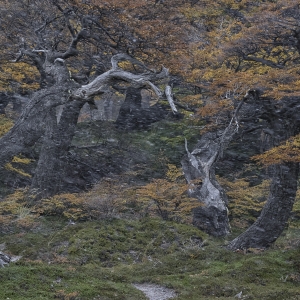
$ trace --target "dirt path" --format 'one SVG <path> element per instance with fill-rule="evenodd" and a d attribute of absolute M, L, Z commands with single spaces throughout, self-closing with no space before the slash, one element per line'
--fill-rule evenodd
<path fill-rule="evenodd" d="M 150 300 L 165 300 L 173 298 L 177 295 L 176 294 L 173 290 L 166 288 L 165 287 L 153 284 L 149 284 L 145 283 L 146 284 L 133 284 L 133 286 L 144 293 L 149 299 Z"/>

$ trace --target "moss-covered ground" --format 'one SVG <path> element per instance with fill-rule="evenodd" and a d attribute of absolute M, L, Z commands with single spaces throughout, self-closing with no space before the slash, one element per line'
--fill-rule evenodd
<path fill-rule="evenodd" d="M 300 246 L 299 229 L 288 229 L 272 248 L 265 251 L 254 249 L 249 253 L 230 252 L 223 246 L 228 242 L 224 239 L 215 239 L 207 236 L 193 226 L 155 219 L 130 220 L 117 219 L 71 223 L 66 220 L 53 217 L 40 217 L 36 223 L 27 230 L 10 227 L 9 231 L 1 234 L 0 243 L 5 253 L 23 256 L 20 260 L 0 269 L 0 278 L 1 282 L 0 299 L 138 299 L 146 299 L 143 293 L 133 287 L 132 283 L 152 282 L 174 289 L 177 294 L 177 299 L 236 299 L 233 297 L 242 291 L 242 299 L 300 299 Z"/>

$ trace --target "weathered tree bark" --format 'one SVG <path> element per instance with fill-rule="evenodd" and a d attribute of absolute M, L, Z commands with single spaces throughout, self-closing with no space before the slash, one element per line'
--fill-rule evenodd
<path fill-rule="evenodd" d="M 193 214 L 193 224 L 202 230 L 213 236 L 222 236 L 227 235 L 230 231 L 228 216 L 227 202 L 227 198 L 225 193 L 221 186 L 217 182 L 214 171 L 216 162 L 221 150 L 221 145 L 220 136 L 216 133 L 208 133 L 203 135 L 193 151 L 188 153 L 187 157 L 181 161 L 186 180 L 190 184 L 190 188 L 189 192 L 190 196 L 198 199 L 200 203 L 199 207 L 194 209 Z"/>
<path fill-rule="evenodd" d="M 218 182 L 215 176 L 215 167 L 218 160 L 223 154 L 223 152 L 239 128 L 238 121 L 238 113 L 248 95 L 247 93 L 242 101 L 238 105 L 228 126 L 222 131 L 207 133 L 201 137 L 194 150 L 190 153 L 186 145 L 187 156 L 181 161 L 185 177 L 190 187 L 189 194 L 199 200 L 200 206 L 193 210 L 193 224 L 202 230 L 213 236 L 226 236 L 230 231 L 227 206 L 228 202 L 226 194 Z"/>
<path fill-rule="evenodd" d="M 39 67 L 43 68 L 44 72 L 49 78 L 48 86 L 34 93 L 32 97 L 29 101 L 24 110 L 14 125 L 11 130 L 0 139 L 0 146 L 1 150 L 0 155 L 0 159 L 1 163 L 0 168 L 1 173 L 7 162 L 10 162 L 12 157 L 24 152 L 31 147 L 44 135 L 46 128 L 49 128 L 49 124 L 52 124 L 53 112 L 58 105 L 65 104 L 70 98 L 71 89 L 78 87 L 78 85 L 70 79 L 70 76 L 63 59 L 54 59 L 52 53 L 47 53 L 43 64 Z"/>
<path fill-rule="evenodd" d="M 297 189 L 297 183 L 299 172 L 299 163 L 286 163 L 281 165 L 277 165 L 270 167 L 273 174 L 269 197 L 267 202 L 262 211 L 259 217 L 252 226 L 249 227 L 246 231 L 229 243 L 230 244 L 226 247 L 231 250 L 254 248 L 264 248 L 270 246 L 280 235 L 284 229 L 290 216 L 293 206 Z"/>
<path fill-rule="evenodd" d="M 290 216 L 293 206 L 297 189 L 297 183 L 299 172 L 299 164 L 295 162 L 286 162 L 281 164 L 269 167 L 269 173 L 271 174 L 272 180 L 268 199 L 259 217 L 255 223 L 249 227 L 246 231 L 229 243 L 228 249 L 232 250 L 252 248 L 265 248 L 270 246 L 280 235 L 284 229 Z M 278 145 L 286 139 L 299 133 L 300 129 L 300 122 L 298 110 L 296 109 L 299 105 L 299 97 L 286 98 L 276 102 L 270 99 L 254 99 L 257 106 L 257 117 L 265 120 L 269 127 L 262 130 L 269 136 L 264 145 L 264 151 Z"/>
<path fill-rule="evenodd" d="M 32 146 L 37 142 L 44 133 L 46 125 L 48 122 L 48 115 L 50 110 L 60 104 L 63 104 L 64 99 L 67 92 L 63 89 L 55 86 L 46 90 L 41 90 L 36 92 L 11 130 L 0 139 L 0 144 L 1 150 L 0 155 L 1 167 L 7 162 L 10 161 L 12 157 L 24 151 L 24 149 Z"/>
<path fill-rule="evenodd" d="M 36 191 L 37 198 L 44 198 L 57 193 L 63 189 L 68 165 L 67 155 L 74 135 L 79 114 L 81 109 L 85 102 L 77 100 L 75 100 L 66 104 L 62 113 L 59 123 L 57 125 L 57 120 L 54 108 L 50 113 L 49 118 L 43 138 L 39 159 L 31 186 L 31 190 Z"/>

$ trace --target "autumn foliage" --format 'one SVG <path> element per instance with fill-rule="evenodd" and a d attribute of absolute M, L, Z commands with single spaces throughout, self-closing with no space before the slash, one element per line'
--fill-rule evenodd
<path fill-rule="evenodd" d="M 283 143 L 282 144 L 267 151 L 262 154 L 257 155 L 251 158 L 254 160 L 264 165 L 280 164 L 284 162 L 300 162 L 300 136 L 296 135 Z"/>
<path fill-rule="evenodd" d="M 299 97 L 300 91 L 299 69 L 300 55 L 299 3 L 295 1 L 249 1 L 245 0 L 195 1 L 168 0 L 164 1 L 128 0 L 98 1 L 23 1 L 2 2 L 1 35 L 3 46 L 0 51 L 1 62 L 0 71 L 0 91 L 23 93 L 40 89 L 39 73 L 25 50 L 46 52 L 48 48 L 64 53 L 75 34 L 85 28 L 83 41 L 77 47 L 78 54 L 66 62 L 73 78 L 77 75 L 87 81 L 109 69 L 111 56 L 117 53 L 127 53 L 148 65 L 149 69 L 166 66 L 187 89 L 177 98 L 194 109 L 191 115 L 205 121 L 205 130 L 218 128 L 228 124 L 234 109 L 249 89 L 259 89 L 265 97 L 276 101 L 286 97 Z M 200 204 L 186 195 L 188 187 L 182 178 L 180 170 L 173 165 L 169 165 L 165 178 L 153 179 L 143 186 L 134 187 L 114 179 L 104 179 L 88 193 L 76 194 L 64 193 L 41 201 L 33 210 L 39 215 L 58 215 L 72 221 L 112 217 L 139 210 L 141 214 L 155 215 L 167 220 L 183 221 L 189 219 L 192 210 Z M 258 186 L 252 188 L 245 179 L 226 182 L 232 215 L 241 218 L 251 212 L 257 213 L 261 208 L 267 185 L 265 181 Z M 266 165 L 277 164 L 284 162 L 300 162 L 300 138 L 298 134 L 278 146 L 262 154 L 254 156 L 254 160 Z M 3 219 L 15 219 L 20 215 L 34 216 L 16 195 L 2 207 Z M 17 156 L 5 165 L 5 170 L 29 179 L 32 175 L 24 169 L 31 162 Z M 0 137 L 12 127 L 12 121 L 6 117 L 0 116 Z M 137 67 L 123 61 L 120 66 L 135 73 Z M 37 22 L 43 35 L 43 40 L 36 31 Z M 18 47 L 26 54 L 20 55 Z M 21 31 L 25 38 L 19 37 Z"/>
<path fill-rule="evenodd" d="M 137 190 L 137 196 L 138 202 L 142 203 L 144 208 L 149 215 L 157 215 L 165 220 L 190 221 L 192 209 L 200 206 L 200 203 L 195 199 L 188 196 L 187 192 L 188 186 L 182 179 L 182 172 L 176 166 L 169 164 L 167 173 L 166 175 L 167 179 L 154 179 L 148 184 L 142 187 Z"/>
<path fill-rule="evenodd" d="M 226 193 L 229 199 L 229 209 L 231 224 L 237 227 L 244 228 L 248 227 L 257 218 L 266 202 L 268 196 L 270 183 L 269 180 L 263 180 L 260 184 L 256 185 L 252 185 L 244 179 L 238 179 L 232 182 L 223 177 L 218 179 L 222 185 L 226 189 Z"/>
<path fill-rule="evenodd" d="M 0 137 L 2 136 L 10 130 L 13 125 L 13 121 L 5 116 L 4 115 L 0 115 Z"/>

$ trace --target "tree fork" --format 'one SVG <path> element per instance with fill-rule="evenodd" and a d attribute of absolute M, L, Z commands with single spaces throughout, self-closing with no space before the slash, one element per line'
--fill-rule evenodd
<path fill-rule="evenodd" d="M 224 150 L 232 139 L 234 135 L 238 130 L 239 126 L 238 119 L 238 114 L 244 102 L 249 96 L 249 90 L 239 104 L 234 112 L 229 125 L 221 132 L 206 133 L 199 140 L 194 150 L 190 153 L 187 147 L 187 140 L 186 147 L 187 157 L 181 161 L 185 177 L 188 183 L 192 187 L 189 191 L 190 196 L 197 198 L 201 205 L 193 210 L 193 224 L 202 230 L 213 236 L 224 236 L 230 233 L 227 204 L 228 202 L 226 193 L 218 182 L 215 175 L 215 167 L 218 160 L 223 154 Z"/>

